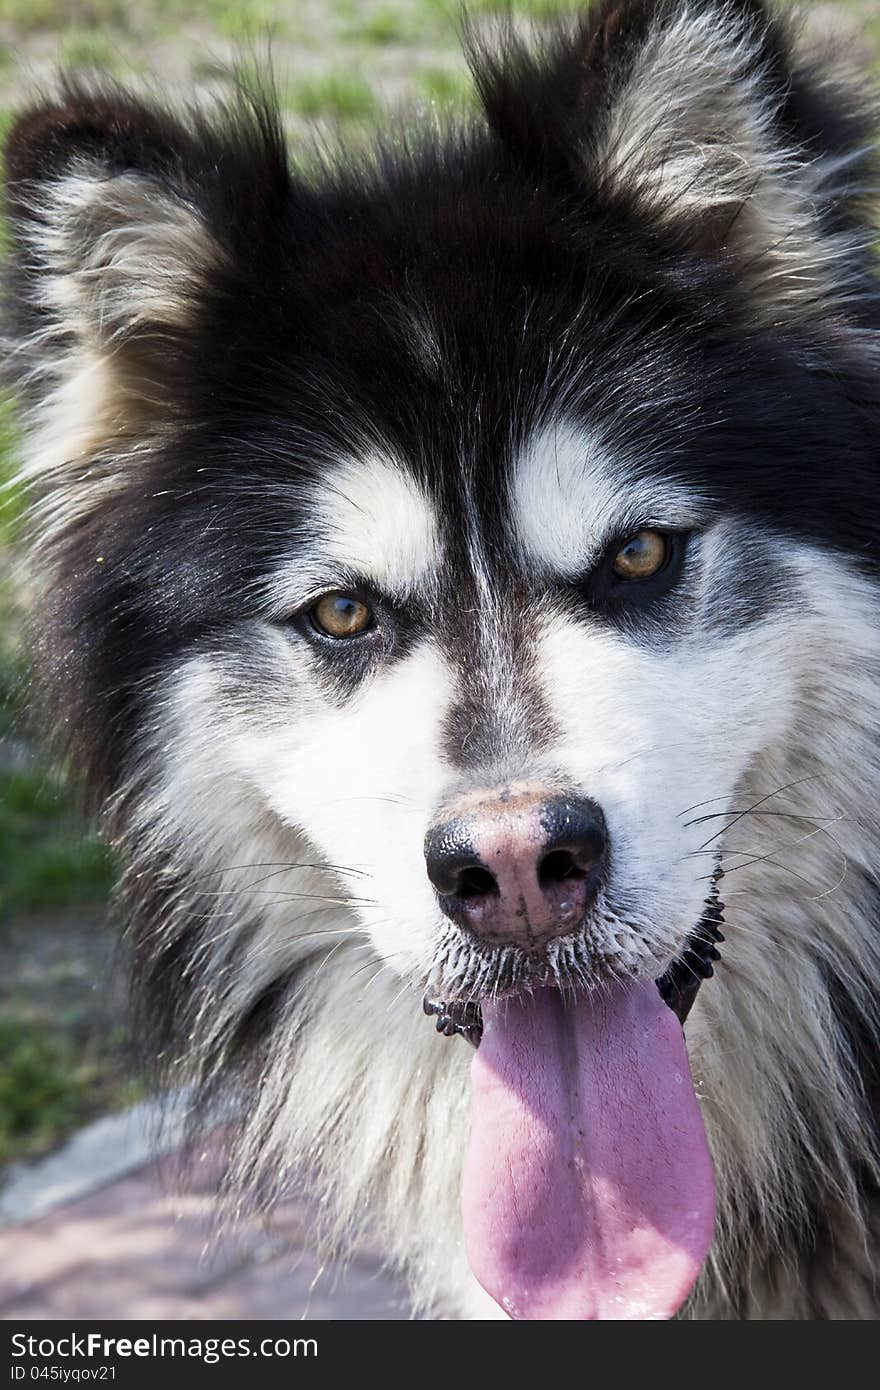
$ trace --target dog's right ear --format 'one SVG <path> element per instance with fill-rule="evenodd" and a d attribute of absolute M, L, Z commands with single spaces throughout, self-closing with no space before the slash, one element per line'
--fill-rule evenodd
<path fill-rule="evenodd" d="M 289 191 L 289 177 L 282 135 L 270 105 L 245 100 L 211 119 L 197 112 L 181 120 L 117 90 L 68 87 L 59 100 L 36 106 L 18 119 L 6 143 L 7 197 L 19 283 L 31 305 L 73 338 L 94 345 L 123 345 L 128 339 L 158 337 L 190 325 L 209 284 L 217 291 L 238 255 L 251 262 L 259 239 Z"/>
<path fill-rule="evenodd" d="M 287 202 L 290 179 L 283 140 L 271 104 L 245 99 L 211 117 L 193 112 L 179 119 L 116 89 L 67 86 L 57 100 L 40 103 L 19 118 L 6 142 L 6 189 L 11 241 L 4 310 L 9 366 L 23 393 L 37 408 L 42 444 L 41 458 L 31 457 L 30 471 L 46 473 L 94 450 L 102 434 L 132 431 L 158 403 L 167 410 L 175 367 L 206 346 L 197 342 L 206 304 L 231 314 L 255 303 L 247 284 Z"/>

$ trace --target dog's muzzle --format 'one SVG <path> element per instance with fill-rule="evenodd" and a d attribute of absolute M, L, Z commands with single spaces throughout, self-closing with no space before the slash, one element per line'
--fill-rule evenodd
<path fill-rule="evenodd" d="M 722 958 L 718 947 L 725 939 L 722 931 L 724 906 L 719 894 L 719 884 L 724 875 L 719 861 L 711 877 L 711 885 L 700 919 L 691 933 L 681 954 L 655 982 L 664 1001 L 684 1026 L 703 980 L 713 976 L 715 964 Z M 482 1032 L 482 1018 L 479 1003 L 474 1001 L 446 1003 L 426 997 L 422 1000 L 425 1015 L 436 1017 L 436 1030 L 448 1037 L 461 1035 L 475 1046 L 479 1045 Z"/>

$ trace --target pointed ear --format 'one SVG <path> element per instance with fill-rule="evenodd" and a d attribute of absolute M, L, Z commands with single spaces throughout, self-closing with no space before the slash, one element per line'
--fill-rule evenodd
<path fill-rule="evenodd" d="M 513 155 L 543 169 L 546 177 L 577 182 L 598 198 L 674 238 L 683 249 L 720 253 L 737 259 L 739 272 L 771 314 L 800 314 L 851 296 L 850 278 L 864 276 L 875 183 L 875 115 L 865 82 L 826 44 L 813 46 L 756 0 L 606 0 L 535 53 L 510 38 L 498 54 L 472 44 L 475 74 L 490 124 Z"/>
<path fill-rule="evenodd" d="M 23 115 L 14 126 L 6 144 L 7 198 L 13 236 L 13 256 L 27 303 L 68 334 L 93 344 L 123 343 L 129 339 L 163 336 L 191 324 L 208 285 L 218 281 L 239 252 L 253 253 L 252 237 L 287 190 L 288 176 L 283 141 L 271 109 L 244 101 L 210 119 L 192 112 L 185 120 L 145 105 L 123 91 L 68 87 L 57 102 L 42 103 Z"/>
<path fill-rule="evenodd" d="M 34 410 L 25 441 L 29 456 L 25 472 L 76 494 L 75 508 L 88 508 L 90 492 L 101 480 L 102 466 L 94 460 L 105 444 L 138 434 L 152 417 L 167 418 L 174 408 L 176 381 L 207 350 L 202 332 L 210 304 L 213 322 L 252 306 L 260 249 L 290 190 L 283 140 L 270 105 L 245 100 L 210 117 L 193 112 L 179 118 L 114 88 L 67 86 L 58 99 L 39 103 L 19 118 L 6 143 L 6 196 L 10 233 L 3 326 L 8 345 L 7 369 Z"/>

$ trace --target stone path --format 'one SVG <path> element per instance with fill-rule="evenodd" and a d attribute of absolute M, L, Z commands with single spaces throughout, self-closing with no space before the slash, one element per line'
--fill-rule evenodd
<path fill-rule="evenodd" d="M 321 1267 L 310 1244 L 308 1199 L 291 1197 L 274 1214 L 270 1224 L 254 1222 L 220 1241 L 213 1234 L 214 1198 L 220 1166 L 219 1140 L 189 1161 L 187 1182 L 179 1189 L 175 1154 L 146 1160 L 136 1145 L 128 1145 L 134 1167 L 120 1174 L 127 1165 L 117 1143 L 103 1141 L 104 1162 L 92 1154 L 92 1173 L 82 1170 L 88 1142 L 45 1164 L 41 1188 L 38 1173 L 24 1173 L 0 1197 L 0 1217 L 16 1221 L 15 1205 L 35 1213 L 30 1219 L 0 1228 L 0 1319 L 240 1319 L 399 1320 L 410 1316 L 404 1289 L 382 1272 L 378 1250 L 362 1248 L 347 1267 Z"/>

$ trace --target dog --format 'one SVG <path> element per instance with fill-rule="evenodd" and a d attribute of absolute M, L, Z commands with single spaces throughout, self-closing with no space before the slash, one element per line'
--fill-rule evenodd
<path fill-rule="evenodd" d="M 4 310 L 8 368 L 24 407 L 22 479 L 32 496 L 35 705 L 87 791 L 122 865 L 120 901 L 131 939 L 138 1037 L 172 1082 L 237 1102 L 227 1191 L 268 1206 L 307 1170 L 323 1196 L 321 1239 L 342 1250 L 370 1220 L 424 1317 L 562 1319 L 875 1319 L 878 1297 L 878 732 L 880 728 L 880 304 L 874 266 L 875 117 L 868 83 L 837 48 L 751 0 L 605 0 L 536 38 L 507 27 L 467 37 L 480 115 L 389 134 L 372 153 L 293 170 L 271 93 L 179 111 L 100 81 L 70 82 L 21 113 L 5 145 L 10 239 Z"/>

